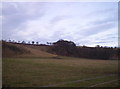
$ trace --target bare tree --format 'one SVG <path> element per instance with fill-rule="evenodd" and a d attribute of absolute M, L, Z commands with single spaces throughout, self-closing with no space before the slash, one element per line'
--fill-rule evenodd
<path fill-rule="evenodd" d="M 46 43 L 49 45 L 49 42 Z"/>
<path fill-rule="evenodd" d="M 17 42 L 20 43 L 20 41 Z"/>
<path fill-rule="evenodd" d="M 36 42 L 37 46 L 39 43 L 40 42 Z"/>
<path fill-rule="evenodd" d="M 22 44 L 25 44 L 27 42 L 23 41 L 22 40 Z"/>
<path fill-rule="evenodd" d="M 30 44 L 30 41 L 28 41 L 28 44 Z"/>
<path fill-rule="evenodd" d="M 32 45 L 33 44 L 36 42 L 32 41 Z"/>

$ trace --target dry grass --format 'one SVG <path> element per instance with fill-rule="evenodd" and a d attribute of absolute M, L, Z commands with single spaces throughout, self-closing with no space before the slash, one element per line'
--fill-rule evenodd
<path fill-rule="evenodd" d="M 117 74 L 118 66 L 118 62 L 115 60 L 95 60 L 85 59 L 75 58 L 63 57 L 59 57 L 57 58 L 7 58 L 3 59 L 3 84 L 7 86 L 15 86 L 22 87 L 26 86 L 31 87 L 37 87 L 44 86 L 52 84 L 57 84 L 62 82 L 66 82 L 83 79 L 88 78 L 92 78 L 98 76 L 102 76 L 112 74 Z M 81 84 L 80 86 L 82 86 Z"/>
<path fill-rule="evenodd" d="M 17 44 L 7 43 L 5 44 L 10 45 L 16 47 L 20 49 L 23 49 L 23 51 L 27 51 L 28 52 L 24 52 L 20 54 L 16 54 L 18 53 L 8 48 L 4 49 L 3 50 L 3 57 L 54 57 L 58 55 L 51 54 L 47 52 L 46 53 L 47 47 L 43 46 L 37 46 L 31 45 Z"/>

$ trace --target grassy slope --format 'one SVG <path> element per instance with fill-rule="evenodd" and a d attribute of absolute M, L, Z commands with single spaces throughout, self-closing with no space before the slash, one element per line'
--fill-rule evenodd
<path fill-rule="evenodd" d="M 56 55 L 48 53 L 47 51 L 46 53 L 47 47 L 42 46 L 38 46 L 30 45 L 18 44 L 6 43 L 3 45 L 7 47 L 3 47 L 3 57 L 55 57 Z M 13 48 L 17 50 L 13 50 L 10 48 Z"/>
<path fill-rule="evenodd" d="M 3 85 L 6 86 L 15 86 L 22 87 L 26 86 L 30 87 L 32 86 L 36 87 L 43 86 L 58 84 L 64 82 L 68 82 L 72 81 L 77 80 L 88 78 L 92 78 L 98 76 L 102 76 L 117 73 L 117 64 L 118 66 L 117 60 L 100 60 L 82 59 L 78 58 L 62 57 L 57 57 L 57 55 L 55 55 L 45 52 L 47 51 L 47 47 L 45 46 L 36 46 L 30 45 L 12 44 L 8 43 L 6 44 L 14 46 L 12 47 L 17 49 L 25 52 L 21 53 L 23 54 L 19 54 L 19 52 L 20 51 L 16 52 L 8 48 L 7 49 L 3 49 L 5 59 L 4 57 L 2 61 L 3 63 Z M 56 86 L 63 87 L 61 86 L 69 87 L 73 86 L 77 87 L 79 86 L 83 87 L 85 86 L 89 86 L 96 83 L 104 82 L 108 80 L 116 79 L 118 77 L 116 76 L 112 76 L 114 77 L 110 77 L 106 78 L 87 81 L 80 83 L 74 83 L 58 85 Z M 108 84 L 109 87 L 111 85 L 117 86 L 115 81 L 114 83 Z M 30 51 L 30 53 L 27 53 L 27 51 Z M 108 85 L 102 85 L 102 86 L 106 86 Z"/>
<path fill-rule="evenodd" d="M 45 86 L 53 84 L 58 84 L 64 82 L 68 82 L 72 81 L 77 80 L 88 78 L 93 78 L 97 76 L 102 76 L 112 74 L 117 74 L 117 69 L 118 69 L 117 65 L 118 65 L 117 61 L 109 60 L 98 60 L 82 59 L 65 57 L 61 57 L 61 59 L 45 58 L 7 58 L 3 59 L 3 85 L 12 86 L 25 87 L 23 86 L 36 87 Z M 86 86 L 90 86 L 94 84 L 104 82 L 108 80 L 112 80 L 117 78 L 117 76 L 112 76 L 114 77 L 109 77 L 101 79 L 91 80 L 93 81 L 88 81 L 80 83 L 75 83 L 62 85 L 58 85 L 58 87 L 62 86 L 69 87 L 74 86 L 78 87 L 78 86 L 82 87 Z"/>

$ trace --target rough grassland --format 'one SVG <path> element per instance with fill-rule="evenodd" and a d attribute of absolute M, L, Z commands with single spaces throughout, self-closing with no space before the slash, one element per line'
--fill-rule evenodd
<path fill-rule="evenodd" d="M 48 48 L 49 47 L 43 46 L 30 45 L 20 44 L 16 44 L 5 42 L 4 41 L 3 45 L 2 49 L 3 47 L 2 51 L 3 49 L 2 54 L 2 55 L 4 58 L 9 57 L 19 57 L 17 58 L 24 57 L 53 57 L 58 56 L 47 52 L 46 52 Z"/>
<path fill-rule="evenodd" d="M 113 74 L 117 74 L 118 70 L 118 64 L 117 60 L 100 60 L 82 59 L 78 58 L 60 57 L 54 57 L 52 58 L 3 58 L 2 63 L 3 61 L 3 86 L 20 87 L 40 87 L 45 86 L 59 84 L 55 86 L 58 87 L 88 87 L 95 84 L 112 80 L 117 79 L 117 75 L 115 76 L 106 76 L 108 77 L 93 80 L 85 81 L 78 83 L 80 82 L 75 83 L 63 84 L 60 83 L 74 81 L 89 78 L 94 78 L 99 76 L 103 76 Z M 107 85 L 110 86 L 116 86 L 118 85 L 116 81 L 115 82 L 108 84 L 99 85 L 100 87 L 104 86 L 107 87 Z"/>

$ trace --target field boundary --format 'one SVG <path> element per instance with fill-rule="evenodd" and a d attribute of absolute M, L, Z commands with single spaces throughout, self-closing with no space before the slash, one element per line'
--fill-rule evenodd
<path fill-rule="evenodd" d="M 104 84 L 109 83 L 120 80 L 118 79 L 110 81 L 100 83 L 90 86 L 91 87 L 95 87 L 95 86 Z"/>
<path fill-rule="evenodd" d="M 67 82 L 64 82 L 57 84 L 50 85 L 44 86 L 41 87 L 54 87 L 60 85 L 66 84 L 75 83 L 82 82 L 88 80 L 92 80 L 102 78 L 110 76 L 114 76 L 118 74 L 111 74 L 109 75 L 101 76 L 93 78 L 89 78 L 78 80 L 71 81 Z"/>

